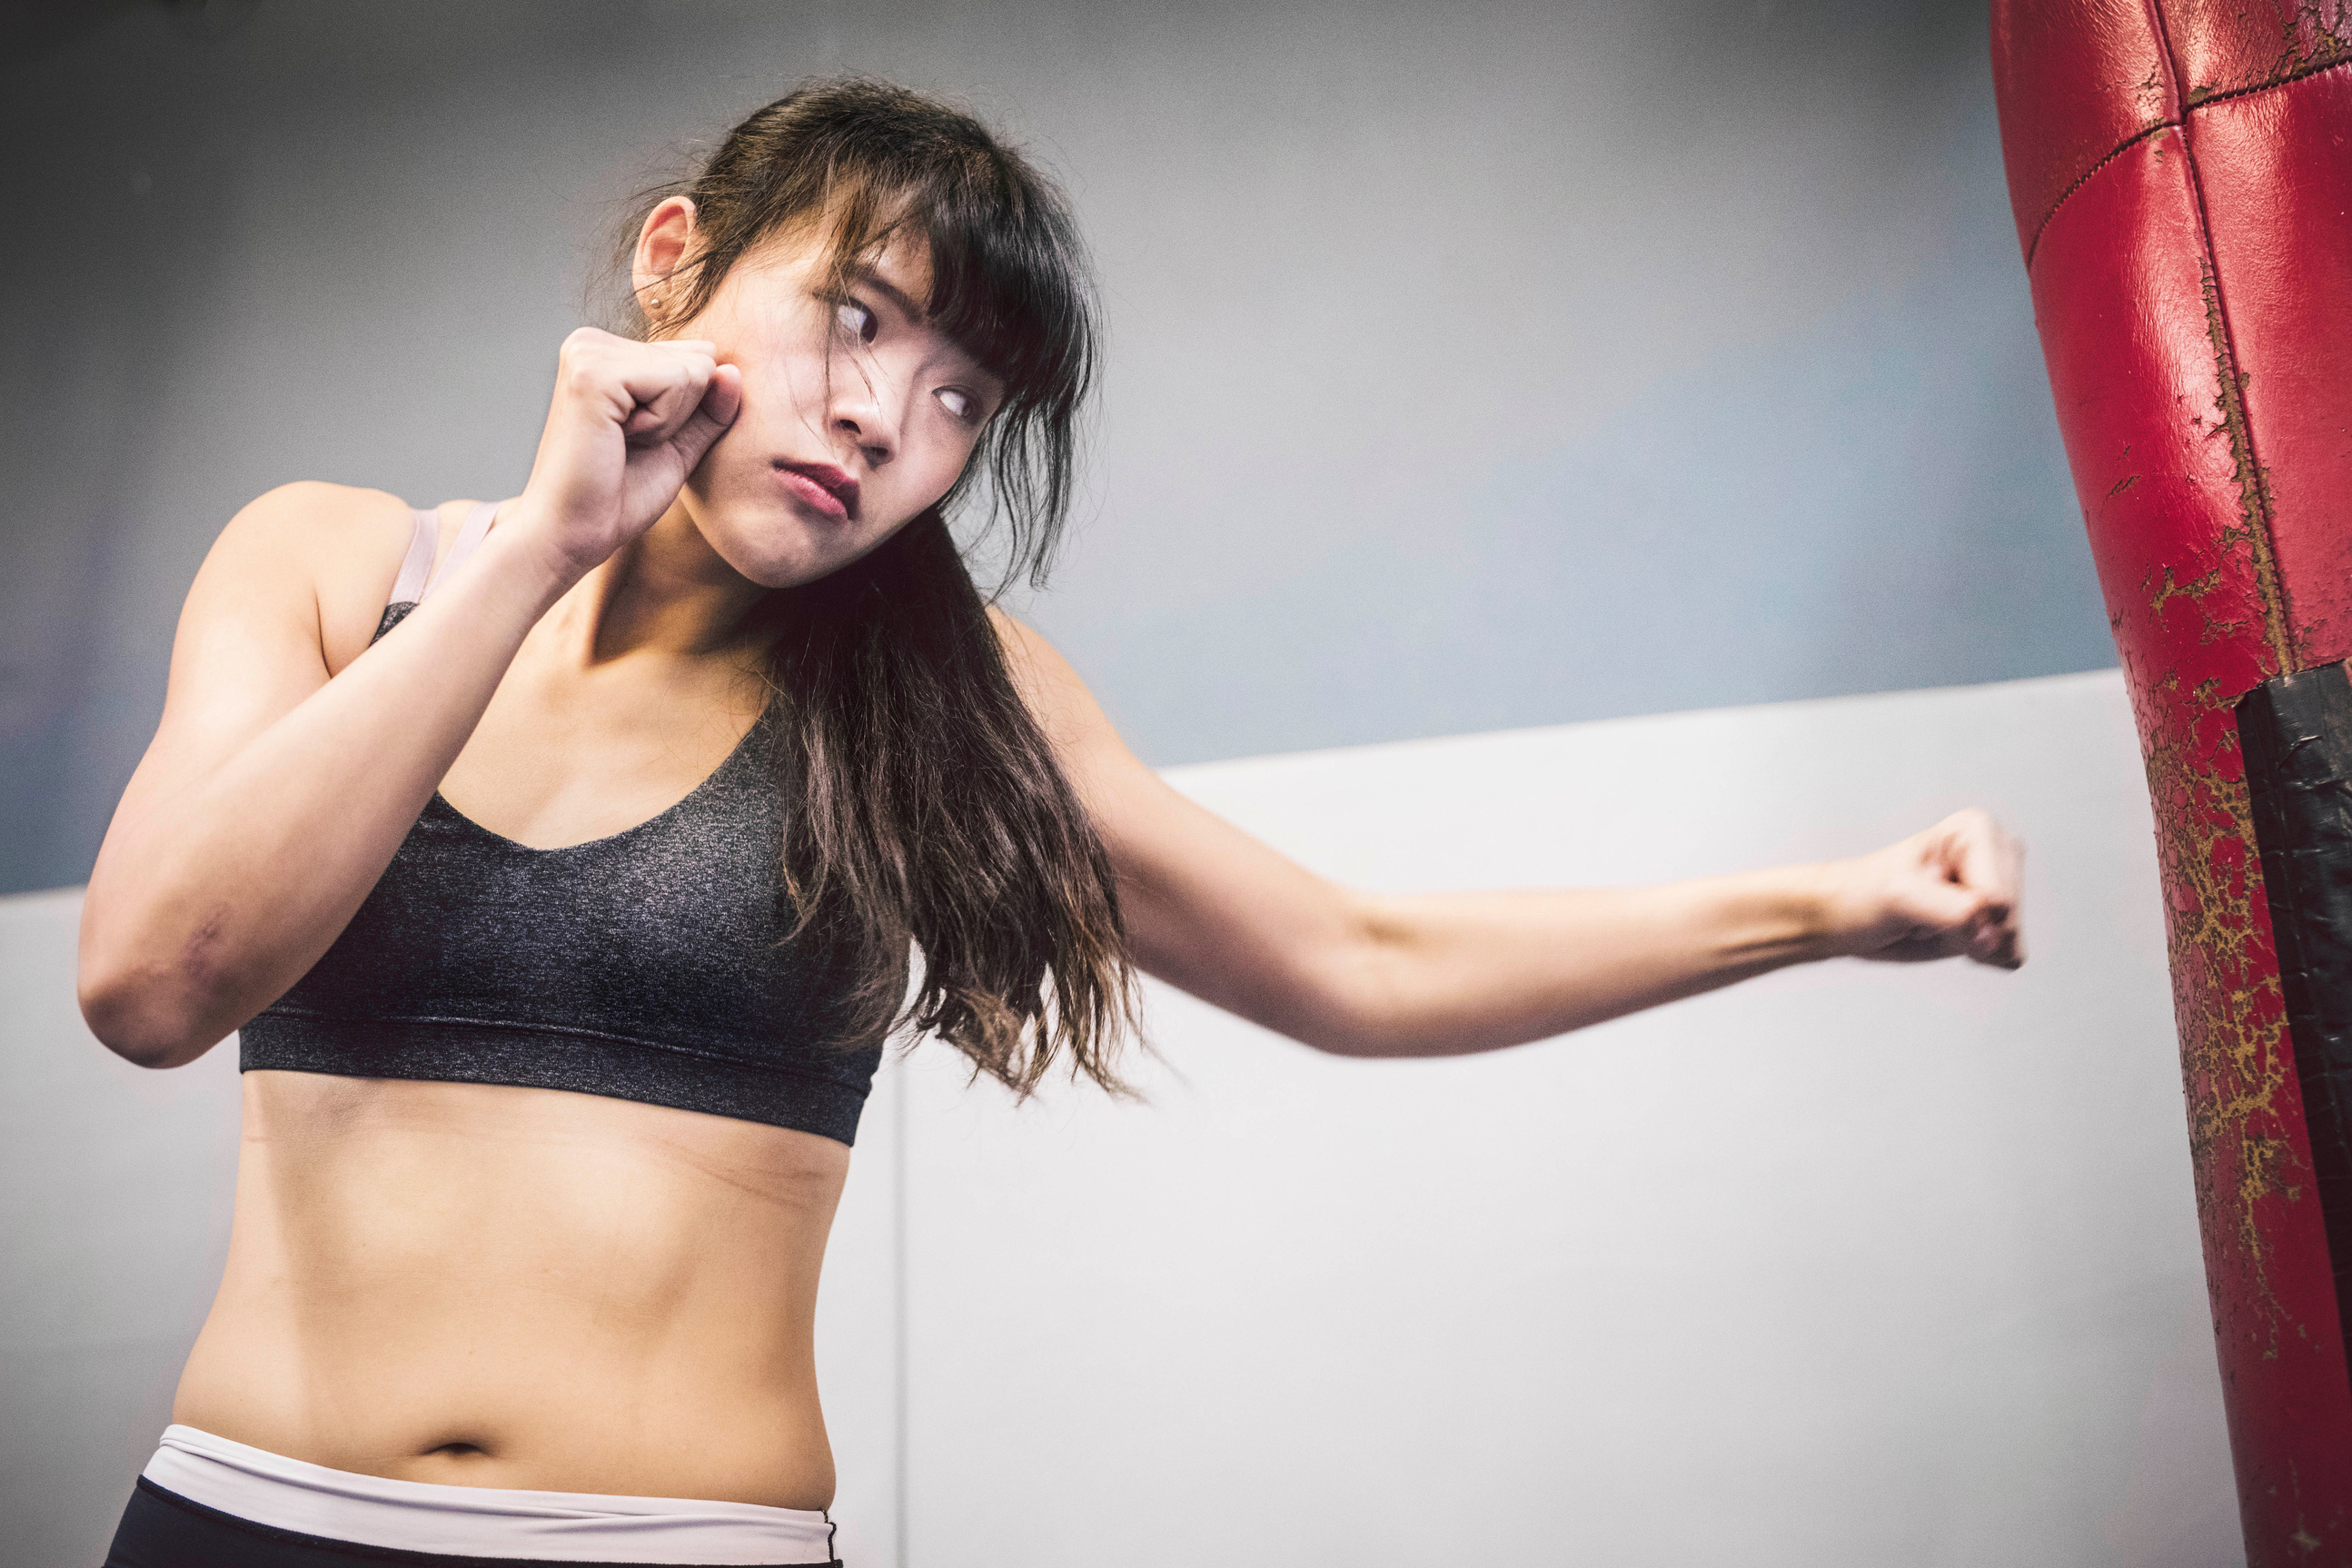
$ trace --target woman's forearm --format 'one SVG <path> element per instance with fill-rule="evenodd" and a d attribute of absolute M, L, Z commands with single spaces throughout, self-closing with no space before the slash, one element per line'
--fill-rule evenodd
<path fill-rule="evenodd" d="M 83 1010 L 102 1040 L 134 1060 L 167 1067 L 199 1054 L 298 980 L 349 921 L 468 738 L 529 630 L 568 585 L 562 568 L 518 528 L 501 527 L 393 634 L 220 757 L 152 754 L 127 794 L 93 869 L 85 909 L 82 972 Z"/>
<path fill-rule="evenodd" d="M 1831 953 L 1820 868 L 1798 866 L 1646 888 L 1358 896 L 1358 974 L 1342 989 L 1348 1000 L 1329 1045 L 1353 1054 L 1404 1056 L 1465 1054 L 1540 1039 Z"/>

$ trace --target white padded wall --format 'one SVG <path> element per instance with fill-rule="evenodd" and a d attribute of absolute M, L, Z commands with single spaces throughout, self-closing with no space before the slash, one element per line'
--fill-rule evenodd
<path fill-rule="evenodd" d="M 208 1309 L 226 1247 L 232 1209 L 239 1093 L 234 1039 L 188 1067 L 162 1074 L 136 1068 L 106 1051 L 85 1030 L 73 982 L 80 889 L 0 898 L 0 1560 L 31 1568 L 77 1568 L 99 1563 L 134 1478 L 167 1421 L 181 1365 Z"/>
<path fill-rule="evenodd" d="M 1324 1058 L 1157 988 L 1150 1016 L 1167 1068 L 1150 1072 L 1148 1110 L 1064 1089 L 1018 1110 L 926 1046 L 908 1078 L 909 1558 L 916 1567 L 1247 1564 L 1961 1565 L 2210 1564 L 2240 1560 L 2201 1279 L 2147 810 L 2118 679 L 2111 675 L 1654 718 L 1177 769 L 1181 788 L 1323 871 L 1381 889 L 1645 881 L 1865 850 L 1972 801 L 1990 805 L 2029 838 L 2031 964 L 2021 973 L 1843 964 L 1784 974 L 1554 1042 L 1472 1059 L 1392 1064 Z"/>

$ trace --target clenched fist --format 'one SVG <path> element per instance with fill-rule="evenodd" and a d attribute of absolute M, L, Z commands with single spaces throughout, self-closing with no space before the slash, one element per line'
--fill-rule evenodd
<path fill-rule="evenodd" d="M 541 539 L 574 574 L 586 573 L 647 528 L 666 510 L 709 447 L 735 419 L 741 404 L 741 375 L 736 366 L 716 363 L 714 343 L 700 339 L 640 342 L 583 327 L 563 340 L 551 408 L 516 521 Z"/>
<path fill-rule="evenodd" d="M 1874 854 L 1820 867 L 1822 904 L 1829 942 L 1838 953 L 1882 961 L 1915 962 L 1964 955 L 1977 962 L 2014 970 L 2024 961 L 2020 909 L 2022 846 L 1982 810 L 1969 808 Z"/>

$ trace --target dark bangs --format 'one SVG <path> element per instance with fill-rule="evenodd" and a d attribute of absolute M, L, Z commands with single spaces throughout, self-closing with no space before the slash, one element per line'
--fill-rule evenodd
<path fill-rule="evenodd" d="M 905 193 L 929 240 L 934 275 L 929 313 L 938 326 L 1003 382 L 1007 395 L 974 458 L 990 489 L 990 523 L 1002 520 L 1007 530 L 1007 579 L 1024 574 L 1040 586 L 1074 496 L 1077 420 L 1095 375 L 1096 325 L 1078 241 L 1063 205 L 1009 184 L 995 188 L 958 181 L 950 190 Z M 970 469 L 949 499 L 951 507 L 975 476 Z"/>

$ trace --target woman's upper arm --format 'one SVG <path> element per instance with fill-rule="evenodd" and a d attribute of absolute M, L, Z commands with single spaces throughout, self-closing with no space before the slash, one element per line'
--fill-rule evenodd
<path fill-rule="evenodd" d="M 382 493 L 307 481 L 274 489 L 239 511 L 223 530 L 198 571 L 184 605 L 173 642 L 164 707 L 158 729 L 118 808 L 92 883 L 96 893 L 111 848 L 136 831 L 152 805 L 219 763 L 320 687 L 351 657 L 358 598 L 380 571 L 387 584 L 392 571 L 409 515 L 404 502 Z"/>
<path fill-rule="evenodd" d="M 1016 685 L 1045 730 L 1115 865 L 1132 955 L 1139 967 L 1215 1005 L 1311 1045 L 1347 1048 L 1346 1000 L 1362 988 L 1349 983 L 1366 951 L 1364 921 L 1355 895 L 1293 861 L 1180 794 L 1129 752 L 1072 668 L 1035 632 L 992 610 Z"/>

